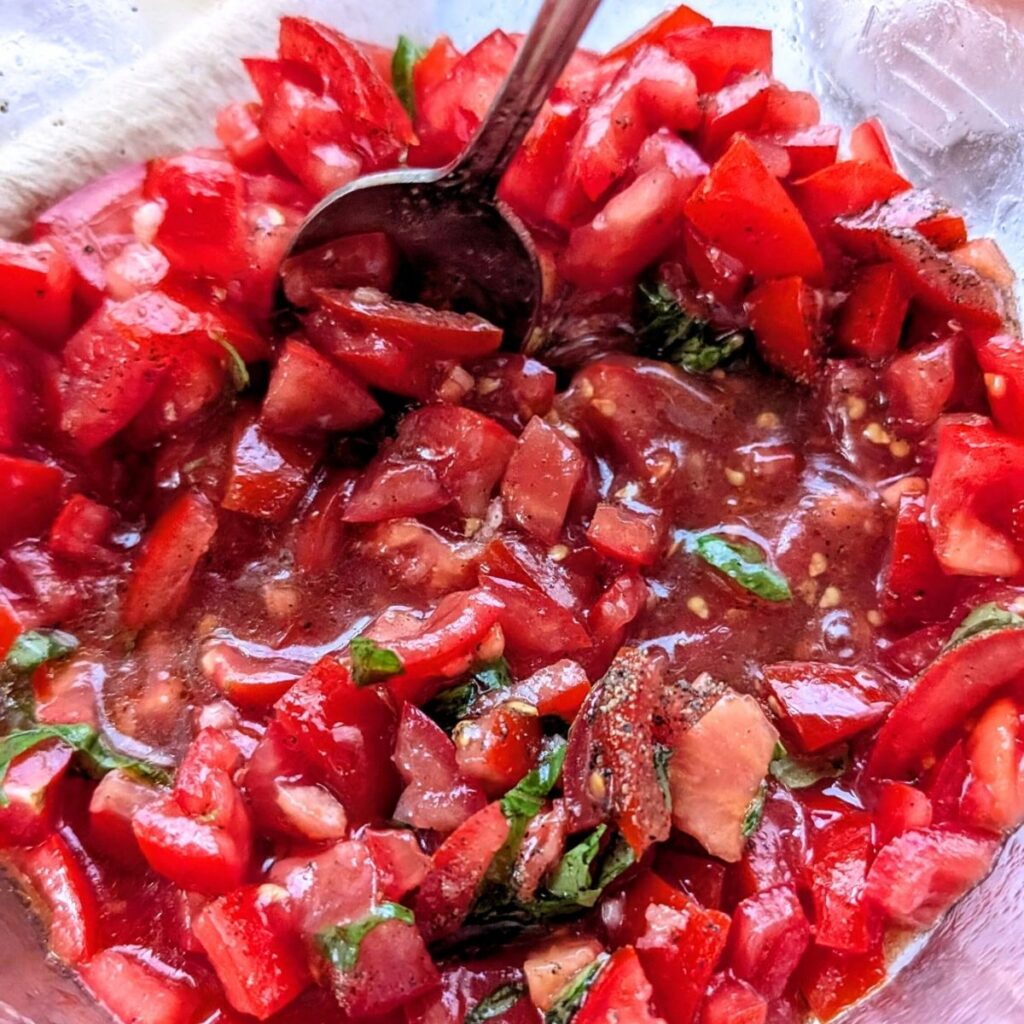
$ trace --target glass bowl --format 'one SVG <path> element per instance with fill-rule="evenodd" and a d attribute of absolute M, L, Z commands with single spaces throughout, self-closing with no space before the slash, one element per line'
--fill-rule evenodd
<path fill-rule="evenodd" d="M 129 8 L 127 0 L 2 0 L 5 17 L 0 34 L 9 121 L 0 123 L 0 235 L 15 236 L 42 207 L 64 192 L 119 163 L 209 141 L 213 111 L 229 96 L 249 96 L 237 57 L 272 51 L 278 13 L 307 13 L 331 22 L 356 36 L 388 44 L 401 32 L 424 41 L 442 30 L 468 44 L 495 26 L 524 29 L 537 3 L 507 0 L 485 5 L 459 0 L 395 0 L 369 5 L 343 0 L 156 0 L 134 5 L 127 33 L 113 13 Z M 919 185 L 929 186 L 967 211 L 972 234 L 997 237 L 1014 266 L 1024 266 L 1024 90 L 1019 85 L 1024 56 L 1024 2 L 1001 0 L 698 0 L 696 6 L 720 23 L 755 24 L 776 30 L 776 72 L 788 85 L 812 89 L 823 102 L 825 119 L 849 126 L 868 114 L 880 115 L 903 169 Z M 1019 835 L 1008 841 L 993 872 L 926 937 L 915 941 L 896 958 L 890 982 L 844 1016 L 846 1024 L 1017 1024 L 1024 1022 L 1024 842 Z M 104 1024 L 108 1019 L 45 954 L 37 928 L 14 892 L 0 882 L 0 1021 L 22 1024 Z M 660 0 L 606 0 L 584 42 L 601 48 L 623 37 L 668 5 Z"/>

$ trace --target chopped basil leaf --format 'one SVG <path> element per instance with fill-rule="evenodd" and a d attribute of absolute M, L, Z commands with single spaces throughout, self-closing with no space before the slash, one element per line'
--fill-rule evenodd
<path fill-rule="evenodd" d="M 502 1015 L 510 1010 L 522 999 L 526 992 L 525 986 L 518 984 L 505 984 L 497 988 L 478 1002 L 466 1015 L 464 1019 L 464 1024 L 480 1024 Z"/>
<path fill-rule="evenodd" d="M 785 754 L 772 760 L 769 770 L 773 777 L 790 789 L 806 788 L 822 780 L 838 778 L 849 768 L 849 753 L 847 748 L 838 753 L 804 758 L 796 758 Z"/>
<path fill-rule="evenodd" d="M 598 826 L 578 844 L 563 855 L 562 859 L 555 869 L 547 888 L 554 895 L 563 898 L 572 899 L 584 906 L 593 906 L 600 894 L 600 890 L 592 888 L 592 866 L 600 850 L 600 842 L 608 827 L 603 824 Z"/>
<path fill-rule="evenodd" d="M 379 646 L 369 637 L 357 636 L 351 640 L 348 648 L 351 660 L 353 680 L 357 686 L 361 687 L 380 682 L 399 674 L 403 671 L 402 661 L 395 652 Z"/>
<path fill-rule="evenodd" d="M 568 1024 L 580 1008 L 604 964 L 610 959 L 609 954 L 603 952 L 591 963 L 578 972 L 558 995 L 554 1003 L 544 1016 L 544 1024 Z"/>
<path fill-rule="evenodd" d="M 773 761 L 778 759 L 787 757 L 788 753 L 787 749 L 781 741 L 777 740 L 773 749 L 772 758 Z"/>
<path fill-rule="evenodd" d="M 742 834 L 744 838 L 748 838 L 757 831 L 763 818 L 766 796 L 766 787 L 763 781 L 758 791 L 747 810 L 742 823 Z"/>
<path fill-rule="evenodd" d="M 6 656 L 5 662 L 7 667 L 17 672 L 28 673 L 51 661 L 60 660 L 73 654 L 79 648 L 79 642 L 72 634 L 56 629 L 43 629 L 24 632 L 15 639 Z"/>
<path fill-rule="evenodd" d="M 241 392 L 249 386 L 251 380 L 246 363 L 224 332 L 219 330 L 211 330 L 209 334 L 210 338 L 222 347 L 226 352 L 229 358 L 229 368 L 233 385 L 236 391 Z"/>
<path fill-rule="evenodd" d="M 494 690 L 509 688 L 512 684 L 512 677 L 507 661 L 502 657 L 473 671 L 469 680 L 441 692 L 430 701 L 424 709 L 432 718 L 449 731 L 461 720 L 470 716 L 473 707 L 481 695 Z"/>
<path fill-rule="evenodd" d="M 695 544 L 696 552 L 705 562 L 762 599 L 773 602 L 790 601 L 792 596 L 787 579 L 766 563 L 764 554 L 754 545 L 726 540 L 713 534 L 704 534 L 697 538 Z"/>
<path fill-rule="evenodd" d="M 1024 628 L 1024 618 L 993 603 L 987 603 L 972 610 L 953 633 L 942 651 L 948 651 L 969 639 L 983 633 L 1009 628 Z"/>
<path fill-rule="evenodd" d="M 411 117 L 415 117 L 415 97 L 413 83 L 413 69 L 426 52 L 426 49 L 417 45 L 404 35 L 400 35 L 393 55 L 391 68 L 392 84 L 395 93 Z"/>
<path fill-rule="evenodd" d="M 686 312 L 666 284 L 662 283 L 653 288 L 640 284 L 639 316 L 643 326 L 640 331 L 641 353 L 672 363 L 691 373 L 706 373 L 730 359 L 744 345 L 744 336 L 738 332 L 716 333 L 708 323 Z"/>
<path fill-rule="evenodd" d="M 346 925 L 339 925 L 325 930 L 317 935 L 316 940 L 319 949 L 330 964 L 342 973 L 350 973 L 356 966 L 362 941 L 370 931 L 386 921 L 397 920 L 410 925 L 414 924 L 414 916 L 412 911 L 403 905 L 391 902 L 385 902 L 374 907 L 364 918 Z"/>
<path fill-rule="evenodd" d="M 509 820 L 520 818 L 530 819 L 539 813 L 547 796 L 559 781 L 568 745 L 561 737 L 557 737 L 542 755 L 537 766 L 505 794 L 501 802 L 503 812 Z"/>
<path fill-rule="evenodd" d="M 71 747 L 79 757 L 85 770 L 91 775 L 100 777 L 115 769 L 123 769 L 149 782 L 165 784 L 171 780 L 167 771 L 155 765 L 119 753 L 108 748 L 97 731 L 89 724 L 69 724 L 65 725 L 41 725 L 11 733 L 0 739 L 0 806 L 7 806 L 9 801 L 3 790 L 3 782 L 12 761 L 22 754 L 50 740 L 57 740 Z"/>

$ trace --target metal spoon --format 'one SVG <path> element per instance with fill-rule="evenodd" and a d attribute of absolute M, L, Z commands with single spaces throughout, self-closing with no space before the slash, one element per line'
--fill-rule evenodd
<path fill-rule="evenodd" d="M 401 169 L 365 176 L 330 194 L 313 209 L 296 234 L 288 255 L 293 256 L 352 234 L 383 231 L 392 239 L 402 258 L 401 298 L 414 299 L 443 293 L 452 306 L 480 313 L 504 329 L 508 348 L 520 345 L 530 336 L 542 294 L 540 269 L 533 244 L 521 221 L 496 196 L 499 182 L 548 95 L 572 55 L 600 0 L 545 0 L 504 83 L 473 140 L 459 158 L 441 170 Z"/>

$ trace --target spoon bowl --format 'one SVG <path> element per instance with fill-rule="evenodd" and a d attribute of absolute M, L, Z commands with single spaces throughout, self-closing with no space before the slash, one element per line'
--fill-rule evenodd
<path fill-rule="evenodd" d="M 542 300 L 542 278 L 532 239 L 518 218 L 496 197 L 501 178 L 573 53 L 600 0 L 544 0 L 505 80 L 474 138 L 460 158 L 440 170 L 399 169 L 360 178 L 329 195 L 314 208 L 299 230 L 285 259 L 322 247 L 348 235 L 382 232 L 388 236 L 401 258 L 396 298 L 477 313 L 504 329 L 506 348 L 523 347 L 530 337 Z"/>

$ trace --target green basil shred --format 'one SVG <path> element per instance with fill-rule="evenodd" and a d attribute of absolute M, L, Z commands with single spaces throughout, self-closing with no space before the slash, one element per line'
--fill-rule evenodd
<path fill-rule="evenodd" d="M 790 789 L 806 788 L 820 781 L 837 778 L 844 774 L 850 763 L 849 749 L 844 747 L 840 750 L 816 756 L 797 758 L 784 753 L 772 759 L 768 770 L 775 779 Z"/>
<path fill-rule="evenodd" d="M 426 49 L 414 43 L 404 35 L 400 35 L 393 55 L 391 67 L 392 87 L 411 118 L 415 116 L 415 96 L 413 84 L 413 69 L 426 52 Z"/>
<path fill-rule="evenodd" d="M 506 1013 L 514 1007 L 526 993 L 526 989 L 523 985 L 510 983 L 498 987 L 478 1002 L 469 1010 L 464 1019 L 464 1024 L 482 1024 Z"/>
<path fill-rule="evenodd" d="M 767 563 L 764 553 L 754 545 L 748 543 L 728 540 L 714 534 L 703 534 L 694 541 L 695 551 L 705 562 L 760 598 L 772 602 L 782 602 L 791 600 L 792 596 L 788 582 L 785 577 Z"/>
<path fill-rule="evenodd" d="M 11 733 L 0 739 L 0 806 L 7 806 L 9 801 L 2 784 L 14 759 L 44 743 L 56 740 L 72 748 L 86 772 L 95 777 L 101 777 L 114 769 L 122 769 L 150 783 L 168 784 L 171 776 L 165 769 L 111 750 L 104 742 L 97 730 L 88 724 L 68 724 L 64 725 L 40 725 Z"/>
<path fill-rule="evenodd" d="M 384 681 L 403 672 L 403 663 L 396 653 L 380 646 L 369 637 L 357 636 L 351 640 L 348 648 L 351 661 L 352 678 L 357 686 L 362 687 Z"/>
<path fill-rule="evenodd" d="M 414 916 L 411 910 L 401 904 L 390 902 L 384 902 L 372 908 L 369 914 L 354 922 L 329 928 L 317 935 L 316 939 L 317 945 L 325 958 L 333 967 L 343 973 L 351 973 L 357 964 L 360 947 L 366 935 L 378 926 L 388 921 L 400 921 L 410 925 L 414 924 Z"/>
<path fill-rule="evenodd" d="M 545 1013 L 544 1024 L 568 1024 L 583 1005 L 587 995 L 605 964 L 610 958 L 609 954 L 603 952 L 593 962 L 582 969 L 566 986 L 559 994 L 551 1008 Z"/>
<path fill-rule="evenodd" d="M 693 316 L 684 310 L 668 286 L 662 282 L 654 287 L 639 285 L 639 318 L 643 325 L 639 333 L 640 350 L 643 354 L 672 363 L 691 373 L 706 373 L 725 363 L 741 349 L 744 343 L 744 334 L 735 331 L 717 332 L 705 321 Z"/>
<path fill-rule="evenodd" d="M 994 603 L 987 603 L 972 610 L 964 619 L 951 636 L 944 647 L 943 652 L 949 651 L 966 641 L 981 634 L 1004 629 L 1024 628 L 1024 618 Z"/>
<path fill-rule="evenodd" d="M 18 673 L 29 673 L 49 662 L 65 658 L 76 652 L 80 643 L 72 634 L 56 629 L 41 629 L 24 632 L 15 639 L 5 658 L 6 667 Z"/>

